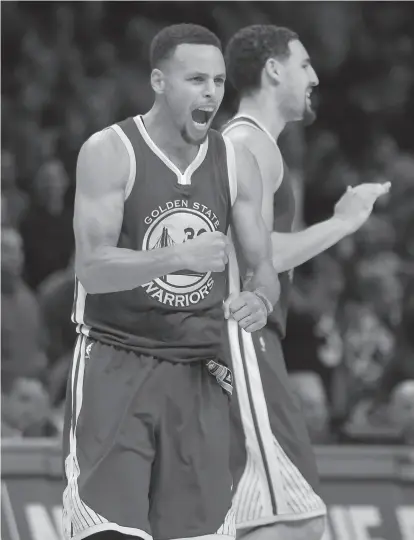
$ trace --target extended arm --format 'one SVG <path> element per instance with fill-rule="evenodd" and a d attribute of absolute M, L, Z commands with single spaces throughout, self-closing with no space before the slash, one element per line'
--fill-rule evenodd
<path fill-rule="evenodd" d="M 218 271 L 223 270 L 226 260 L 226 240 L 217 233 L 210 233 L 183 244 L 147 251 L 139 251 L 117 247 L 123 220 L 125 193 L 129 175 L 129 155 L 120 138 L 112 129 L 107 129 L 92 136 L 83 146 L 80 152 L 77 165 L 77 182 L 75 204 L 74 225 L 76 248 L 75 269 L 78 277 L 88 294 L 107 293 L 133 289 L 153 279 L 172 272 L 186 268 Z"/>
<path fill-rule="evenodd" d="M 262 180 L 263 195 L 262 200 L 262 214 L 271 236 L 274 266 L 278 273 L 294 268 L 313 258 L 338 242 L 346 236 L 354 232 L 364 223 L 371 213 L 372 207 L 377 197 L 388 191 L 389 187 L 376 184 L 364 185 L 359 186 L 347 192 L 336 205 L 334 215 L 329 219 L 319 223 L 299 232 L 282 233 L 273 230 L 274 215 L 273 210 L 273 199 L 278 196 L 275 181 L 280 176 L 282 164 L 279 153 L 266 135 L 250 128 L 239 128 L 229 133 L 232 140 L 246 145 L 251 151 L 257 160 Z"/>
<path fill-rule="evenodd" d="M 275 231 L 271 233 L 271 238 L 273 250 L 273 263 L 276 270 L 280 273 L 300 265 L 316 256 L 332 246 L 352 232 L 350 225 L 345 221 L 334 217 L 312 226 L 302 231 L 291 233 L 280 233 Z"/>
<path fill-rule="evenodd" d="M 375 202 L 377 198 L 389 192 L 390 182 L 382 184 L 375 183 L 361 184 L 353 188 L 348 189 L 335 206 L 333 218 L 315 225 L 303 231 L 296 233 L 284 234 L 276 232 L 271 233 L 272 239 L 274 262 L 275 268 L 280 272 L 297 266 L 326 250 L 347 235 L 356 231 L 370 216 Z"/>

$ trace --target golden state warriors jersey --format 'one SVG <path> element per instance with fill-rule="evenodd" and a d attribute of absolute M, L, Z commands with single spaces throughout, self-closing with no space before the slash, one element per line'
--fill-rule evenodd
<path fill-rule="evenodd" d="M 200 146 L 197 156 L 183 174 L 178 169 L 150 138 L 141 117 L 137 116 L 110 127 L 115 130 L 125 144 L 130 157 L 130 176 L 125 195 L 123 223 L 117 247 L 135 250 L 153 250 L 192 240 L 203 233 L 218 231 L 227 234 L 232 203 L 236 195 L 235 159 L 232 144 L 215 131 L 210 130 L 208 137 Z M 174 362 L 187 362 L 217 357 L 220 346 L 224 324 L 222 304 L 227 294 L 227 272 L 197 272 L 189 269 L 182 270 L 156 278 L 132 290 L 111 293 L 88 295 L 80 282 L 76 279 L 74 307 L 72 317 L 80 332 L 104 343 Z"/>

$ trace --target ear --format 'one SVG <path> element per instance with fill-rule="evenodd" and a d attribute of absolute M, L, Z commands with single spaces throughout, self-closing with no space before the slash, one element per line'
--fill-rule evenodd
<path fill-rule="evenodd" d="M 159 69 L 156 68 L 152 70 L 151 75 L 151 85 L 153 89 L 156 94 L 163 94 L 165 89 L 165 78 L 163 72 Z"/>
<path fill-rule="evenodd" d="M 274 58 L 269 58 L 266 62 L 264 66 L 264 72 L 271 81 L 278 84 L 281 82 L 283 67 L 279 61 Z"/>

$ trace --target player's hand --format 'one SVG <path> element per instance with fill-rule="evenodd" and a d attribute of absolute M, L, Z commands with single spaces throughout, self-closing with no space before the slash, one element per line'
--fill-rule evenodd
<path fill-rule="evenodd" d="M 225 319 L 229 319 L 231 317 L 238 322 L 239 326 L 247 332 L 253 332 L 262 328 L 266 325 L 268 316 L 266 306 L 259 296 L 252 292 L 246 291 L 239 293 L 234 293 L 228 297 L 223 306 Z"/>
<path fill-rule="evenodd" d="M 227 236 L 217 230 L 216 232 L 208 232 L 204 233 L 199 236 L 180 245 L 184 268 L 194 271 L 201 272 L 223 272 L 227 263 L 229 254 L 232 248 L 231 242 Z"/>
<path fill-rule="evenodd" d="M 342 220 L 349 226 L 350 232 L 354 232 L 362 226 L 372 213 L 374 204 L 378 198 L 389 192 L 391 185 L 390 181 L 385 183 L 364 183 L 352 188 L 348 186 L 348 189 L 335 206 L 334 216 Z"/>

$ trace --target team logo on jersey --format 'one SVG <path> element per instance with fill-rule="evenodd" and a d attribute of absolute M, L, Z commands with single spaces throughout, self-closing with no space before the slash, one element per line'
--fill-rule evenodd
<path fill-rule="evenodd" d="M 220 224 L 216 215 L 207 207 L 196 202 L 190 204 L 184 200 L 178 200 L 167 203 L 165 207 L 159 207 L 143 220 L 149 226 L 143 240 L 142 250 L 152 250 L 170 246 L 191 240 L 207 232 L 214 232 Z M 190 269 L 184 269 L 173 273 L 162 276 L 142 286 L 148 295 L 163 304 L 175 307 L 187 307 L 198 303 L 208 296 L 214 285 L 214 280 L 210 272 L 203 273 L 194 271 Z"/>
<path fill-rule="evenodd" d="M 90 341 L 88 340 L 86 341 L 85 354 L 85 359 L 89 359 L 91 354 L 92 348 L 94 344 L 94 341 Z"/>

